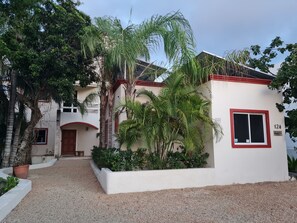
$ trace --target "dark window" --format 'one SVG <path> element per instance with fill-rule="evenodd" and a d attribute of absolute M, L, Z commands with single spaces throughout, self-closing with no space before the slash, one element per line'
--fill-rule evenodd
<path fill-rule="evenodd" d="M 268 111 L 255 110 L 230 109 L 231 115 L 232 144 L 233 148 L 246 148 L 250 147 L 254 148 L 259 147 L 271 147 L 269 128 L 269 116 Z"/>
<path fill-rule="evenodd" d="M 35 129 L 34 132 L 34 144 L 41 145 L 43 145 L 47 144 L 47 138 L 48 130 L 46 129 Z"/>
<path fill-rule="evenodd" d="M 263 143 L 265 142 L 264 131 L 263 119 L 263 115 L 250 115 L 250 120 L 251 138 L 251 142 L 254 143 Z"/>
<path fill-rule="evenodd" d="M 235 143 L 246 143 L 249 138 L 249 134 L 248 119 L 248 115 L 244 114 L 234 114 L 234 120 L 235 138 Z"/>

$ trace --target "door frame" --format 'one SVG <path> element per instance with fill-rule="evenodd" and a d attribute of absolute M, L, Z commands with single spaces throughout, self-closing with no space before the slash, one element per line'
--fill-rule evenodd
<path fill-rule="evenodd" d="M 68 156 L 66 155 L 70 156 L 68 155 L 72 156 L 71 155 L 75 156 L 76 151 L 77 147 L 77 133 L 78 133 L 77 129 L 61 129 L 61 156 Z M 73 154 L 63 154 L 63 131 L 75 131 L 75 147 L 74 149 Z"/>

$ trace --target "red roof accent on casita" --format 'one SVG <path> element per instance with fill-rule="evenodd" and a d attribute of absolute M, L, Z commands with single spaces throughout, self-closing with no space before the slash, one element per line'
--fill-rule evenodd
<path fill-rule="evenodd" d="M 98 129 L 97 127 L 91 124 L 83 122 L 69 122 L 71 123 L 67 123 L 59 127 L 62 128 L 69 125 L 76 125 L 74 124 L 79 125 L 83 125 L 88 126 L 93 128 Z"/>
<path fill-rule="evenodd" d="M 136 83 L 137 86 L 141 86 L 154 87 L 163 87 L 166 85 L 163 83 L 149 81 L 137 80 Z M 128 82 L 125 80 L 117 80 L 113 87 L 113 92 L 115 92 L 121 84 L 125 84 Z"/>
<path fill-rule="evenodd" d="M 209 79 L 212 80 L 222 81 L 231 82 L 248 83 L 252 84 L 256 84 L 269 85 L 270 84 L 272 80 L 263 79 L 255 78 L 251 78 L 236 76 L 231 76 L 223 75 L 211 74 L 213 75 L 209 75 Z"/>

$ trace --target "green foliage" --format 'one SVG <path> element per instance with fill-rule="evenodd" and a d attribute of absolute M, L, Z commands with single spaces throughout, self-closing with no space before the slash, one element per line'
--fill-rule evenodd
<path fill-rule="evenodd" d="M 206 153 L 203 154 L 198 152 L 190 153 L 186 153 L 184 149 L 182 152 L 177 151 L 168 153 L 166 159 L 161 159 L 158 153 L 150 153 L 145 149 L 141 148 L 136 151 L 128 150 L 123 151 L 113 148 L 103 148 L 95 147 L 92 151 L 92 158 L 96 164 L 100 168 L 108 168 L 114 171 L 120 171 L 143 170 L 170 169 L 193 168 L 197 168 L 204 167 L 207 163 L 208 154 Z"/>
<path fill-rule="evenodd" d="M 297 95 L 297 43 L 290 44 L 286 44 L 282 41 L 280 37 L 275 37 L 269 46 L 262 50 L 260 46 L 256 45 L 251 47 L 251 52 L 254 57 L 249 60 L 249 65 L 255 68 L 259 68 L 260 70 L 265 72 L 269 72 L 269 68 L 274 67 L 273 60 L 277 58 L 278 55 L 282 54 L 286 55 L 285 59 L 281 64 L 280 68 L 277 73 L 277 74 L 269 87 L 272 89 L 276 89 L 283 94 L 283 104 L 277 104 L 278 111 L 284 111 L 285 105 L 289 105 L 292 103 L 296 103 Z M 292 110 L 290 106 L 286 106 L 287 108 L 286 126 L 286 130 L 292 138 L 297 137 L 297 109 L 294 109 L 294 105 Z"/>
<path fill-rule="evenodd" d="M 99 168 L 108 168 L 112 170 L 113 171 L 125 171 L 132 170 L 141 169 L 144 167 L 145 157 L 145 150 L 143 149 L 139 149 L 135 152 L 133 152 L 129 149 L 124 151 L 114 148 L 105 148 L 95 147 L 92 151 L 92 157 L 94 161 Z"/>
<path fill-rule="evenodd" d="M 292 172 L 297 173 L 297 159 L 293 157 L 287 156 L 288 164 L 288 168 L 289 172 Z"/>
<path fill-rule="evenodd" d="M 17 186 L 17 185 L 19 181 L 19 179 L 15 177 L 9 176 L 8 175 L 7 179 L 3 179 L 5 178 L 0 177 L 0 196 L 7 192 L 8 191 L 16 186 Z"/>
<path fill-rule="evenodd" d="M 11 0 L 9 1 L 0 1 L 0 58 L 9 62 L 7 67 L 16 74 L 18 91 L 17 96 L 19 102 L 25 105 L 27 109 L 31 109 L 31 116 L 18 151 L 18 164 L 30 162 L 25 157 L 31 157 L 26 153 L 30 153 L 33 131 L 33 129 L 42 116 L 39 106 L 38 100 L 51 99 L 59 103 L 62 101 L 73 101 L 74 89 L 74 82 L 79 80 L 82 87 L 97 79 L 92 66 L 93 62 L 90 58 L 85 58 L 81 50 L 81 37 L 84 33 L 84 28 L 92 23 L 89 17 L 77 9 L 78 4 L 71 0 Z"/>
<path fill-rule="evenodd" d="M 209 156 L 209 154 L 207 153 L 203 153 L 196 151 L 187 153 L 186 150 L 182 150 L 181 152 L 177 151 L 178 152 L 169 152 L 167 155 L 167 165 L 166 167 L 170 169 L 190 168 L 197 168 L 204 167 L 207 163 L 206 161 Z"/>
<path fill-rule="evenodd" d="M 179 144 L 183 146 L 187 152 L 196 150 L 200 152 L 204 147 L 204 137 L 208 134 L 212 134 L 211 130 L 213 129 L 218 137 L 220 133 L 220 127 L 214 123 L 209 116 L 209 101 L 204 99 L 198 94 L 196 89 L 189 83 L 185 84 L 186 76 L 180 73 L 175 73 L 167 80 L 165 85 L 158 96 L 149 91 L 145 90 L 139 91 L 137 96 L 146 97 L 149 101 L 143 104 L 137 101 L 128 101 L 118 109 L 123 107 L 131 111 L 133 115 L 132 119 L 124 121 L 120 124 L 118 139 L 120 146 L 124 144 L 129 148 L 138 142 L 143 144 L 144 143 L 151 153 L 158 154 L 163 161 L 166 157 L 166 154 L 174 148 L 174 144 Z"/>

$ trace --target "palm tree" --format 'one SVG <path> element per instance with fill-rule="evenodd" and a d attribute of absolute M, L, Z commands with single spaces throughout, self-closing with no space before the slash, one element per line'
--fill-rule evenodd
<path fill-rule="evenodd" d="M 119 19 L 111 17 L 96 18 L 94 25 L 87 28 L 83 41 L 82 48 L 85 54 L 91 53 L 93 56 L 98 58 L 100 81 L 100 131 L 104 133 L 105 113 L 105 107 L 107 103 L 107 93 L 112 81 L 112 70 L 115 66 L 122 71 L 126 80 L 125 89 L 126 101 L 132 100 L 136 81 L 139 77 L 136 76 L 135 71 L 138 59 L 150 60 L 151 53 L 159 50 L 162 45 L 164 46 L 163 50 L 168 60 L 174 64 L 183 64 L 193 57 L 195 47 L 192 30 L 189 23 L 180 12 L 174 12 L 164 16 L 156 15 L 145 21 L 137 25 L 130 22 L 124 27 Z M 132 113 L 127 110 L 127 119 L 132 118 Z M 100 145 L 103 145 L 103 138 L 101 133 Z M 112 95 L 109 98 L 113 99 Z"/>
<path fill-rule="evenodd" d="M 158 154 L 161 159 L 165 159 L 167 153 L 173 149 L 175 144 L 183 146 L 187 152 L 202 151 L 204 147 L 204 142 L 205 132 L 210 133 L 213 129 L 218 137 L 220 133 L 220 128 L 212 120 L 209 116 L 209 101 L 200 96 L 194 86 L 187 84 L 185 87 L 185 75 L 181 73 L 175 73 L 166 81 L 166 85 L 161 91 L 159 96 L 154 95 L 152 92 L 145 90 L 139 92 L 138 95 L 145 96 L 150 100 L 145 105 L 137 101 L 128 101 L 121 106 L 128 107 L 133 113 L 133 117 L 121 123 L 118 138 L 121 145 L 125 143 L 129 148 L 137 142 L 145 143 L 150 151 Z"/>
<path fill-rule="evenodd" d="M 5 141 L 4 153 L 3 154 L 2 167 L 8 167 L 9 165 L 9 160 L 11 152 L 12 143 L 13 133 L 14 119 L 15 113 L 15 109 L 16 89 L 16 74 L 14 70 L 11 70 L 10 73 L 10 94 L 8 111 L 7 126 Z"/>

